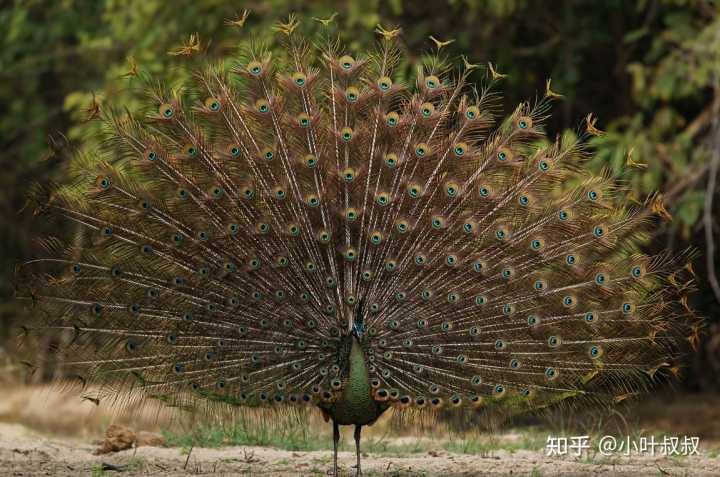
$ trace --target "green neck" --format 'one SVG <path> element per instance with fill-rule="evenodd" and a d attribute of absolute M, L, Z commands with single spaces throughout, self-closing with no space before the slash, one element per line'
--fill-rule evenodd
<path fill-rule="evenodd" d="M 331 404 L 327 411 L 335 422 L 341 425 L 364 425 L 373 423 L 386 408 L 382 406 L 373 399 L 365 355 L 361 346 L 356 337 L 352 336 L 348 362 L 349 366 L 349 371 L 341 393 L 337 400 Z"/>

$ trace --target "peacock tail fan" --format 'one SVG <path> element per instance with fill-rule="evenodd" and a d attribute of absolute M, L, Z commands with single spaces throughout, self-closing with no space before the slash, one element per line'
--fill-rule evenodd
<path fill-rule="evenodd" d="M 646 391 L 657 381 L 679 372 L 679 358 L 697 336 L 698 322 L 686 302 L 693 287 L 690 254 L 649 256 L 640 251 L 655 226 L 647 204 L 631 203 L 623 186 L 606 174 L 594 175 L 586 166 L 585 134 L 548 141 L 542 129 L 549 112 L 549 98 L 519 105 L 508 117 L 501 116 L 491 74 L 480 87 L 469 82 L 470 69 L 456 71 L 437 51 L 422 62 L 415 77 L 402 82 L 397 71 L 404 57 L 387 31 L 374 50 L 351 55 L 336 40 L 307 39 L 287 29 L 280 33 L 286 47 L 271 51 L 251 43 L 233 60 L 199 70 L 185 88 L 167 88 L 160 80 L 146 80 L 149 111 L 141 118 L 124 109 L 104 109 L 99 149 L 75 160 L 71 181 L 38 195 L 37 212 L 75 223 L 72 240 L 44 239 L 47 254 L 19 267 L 19 294 L 33 309 L 39 323 L 24 327 L 30 334 L 62 332 L 54 351 L 64 374 L 113 392 L 120 388 L 182 408 L 204 403 L 281 409 L 333 403 L 347 384 L 349 334 L 359 337 L 374 400 L 413 413 L 459 408 L 501 414 L 543 409 L 563 403 L 611 404 Z"/>

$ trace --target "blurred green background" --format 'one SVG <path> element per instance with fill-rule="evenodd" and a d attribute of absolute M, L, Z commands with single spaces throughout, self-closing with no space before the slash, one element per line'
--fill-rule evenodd
<path fill-rule="evenodd" d="M 668 248 L 678 252 L 692 245 L 702 253 L 695 264 L 701 290 L 693 299 L 695 307 L 709 319 L 701 350 L 688 364 L 687 388 L 704 390 L 720 384 L 720 328 L 717 317 L 720 306 L 710 284 L 714 254 L 708 261 L 709 227 L 718 227 L 720 204 L 703 220 L 706 204 L 719 194 L 709 192 L 708 183 L 713 167 L 713 147 L 719 148 L 720 72 L 720 7 L 710 0 L 568 1 L 504 0 L 407 1 L 352 0 L 345 2 L 287 0 L 251 1 L 191 0 L 19 0 L 0 2 L 0 160 L 3 166 L 0 175 L 0 344 L 13 337 L 13 328 L 24 321 L 22 308 L 12 300 L 14 265 L 34 255 L 33 237 L 63 232 L 23 211 L 24 199 L 31 182 L 61 181 L 73 149 L 93 136 L 99 124 L 89 120 L 95 103 L 125 104 L 132 110 L 141 105 L 130 71 L 135 67 L 160 77 L 176 77 L 181 69 L 233 54 L 239 42 L 253 36 L 272 38 L 271 25 L 295 11 L 303 21 L 301 29 L 316 29 L 312 17 L 327 18 L 335 11 L 338 31 L 351 51 L 361 52 L 376 41 L 375 26 L 402 27 L 401 43 L 408 71 L 433 44 L 429 36 L 456 41 L 444 49 L 459 64 L 464 53 L 472 63 L 492 64 L 508 77 L 500 84 L 507 112 L 521 101 L 544 95 L 547 78 L 552 78 L 552 89 L 564 95 L 555 105 L 547 127 L 551 138 L 567 129 L 577 129 L 590 111 L 599 118 L 596 126 L 609 132 L 591 141 L 596 154 L 591 166 L 598 170 L 607 166 L 615 176 L 631 185 L 635 198 L 642 200 L 656 190 L 662 191 L 672 221 L 658 221 L 654 250 Z M 200 50 L 189 56 L 168 54 L 182 46 L 194 32 L 198 34 Z M 242 28 L 226 24 L 228 19 L 237 18 L 245 8 L 252 12 Z M 633 162 L 647 166 L 625 168 L 630 149 Z"/>

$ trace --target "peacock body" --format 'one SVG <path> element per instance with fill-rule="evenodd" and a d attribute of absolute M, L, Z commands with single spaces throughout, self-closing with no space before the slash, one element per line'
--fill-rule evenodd
<path fill-rule="evenodd" d="M 232 61 L 197 72 L 193 87 L 182 91 L 148 80 L 151 108 L 141 120 L 124 111 L 103 111 L 106 134 L 100 152 L 76 160 L 75 181 L 48 193 L 37 209 L 75 222 L 78 232 L 69 245 L 54 237 L 44 241 L 49 253 L 21 267 L 36 276 L 21 294 L 44 312 L 39 331 L 62 330 L 68 338 L 57 349 L 67 373 L 98 384 L 127 382 L 147 396 L 177 404 L 220 402 L 235 406 L 318 406 L 337 425 L 355 425 L 358 442 L 361 426 L 371 424 L 387 409 L 466 409 L 491 412 L 535 410 L 566 401 L 612 403 L 646 390 L 658 377 L 676 373 L 675 361 L 692 331 L 685 296 L 692 287 L 682 257 L 644 255 L 639 249 L 651 220 L 607 174 L 595 176 L 587 169 L 583 137 L 546 140 L 541 126 L 548 113 L 549 98 L 522 104 L 507 118 L 500 116 L 492 86 L 500 75 L 493 70 L 480 88 L 468 83 L 473 64 L 456 73 L 437 53 L 426 58 L 414 79 L 404 82 L 393 73 L 402 58 L 392 33 L 384 32 L 376 50 L 352 57 L 332 40 L 317 48 L 285 27 L 286 48 L 272 53 L 253 45 Z"/>

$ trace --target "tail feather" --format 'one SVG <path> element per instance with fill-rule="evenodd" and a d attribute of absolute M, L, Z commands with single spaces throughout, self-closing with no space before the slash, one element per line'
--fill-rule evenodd
<path fill-rule="evenodd" d="M 395 78 L 402 56 L 393 39 L 385 39 L 363 59 L 348 56 L 334 40 L 319 48 L 291 33 L 280 55 L 251 47 L 234 66 L 215 65 L 195 75 L 192 95 L 149 83 L 149 98 L 158 107 L 138 121 L 126 112 L 108 111 L 102 155 L 85 159 L 76 181 L 54 193 L 44 209 L 75 222 L 81 233 L 69 247 L 50 239 L 48 258 L 28 262 L 22 270 L 35 275 L 26 297 L 53 311 L 43 329 L 61 330 L 74 335 L 64 352 L 66 364 L 85 379 L 109 382 L 125 376 L 152 397 L 187 396 L 249 406 L 275 402 L 305 403 L 333 400 L 345 383 L 340 338 L 361 322 L 375 399 L 418 408 L 506 406 L 536 410 L 575 395 L 601 401 L 642 391 L 680 354 L 689 320 L 678 299 L 689 290 L 679 285 L 677 268 L 686 257 L 647 256 L 638 251 L 650 223 L 627 203 L 625 191 L 605 175 L 592 176 L 584 165 L 588 155 L 581 138 L 546 141 L 542 125 L 550 108 L 547 100 L 521 104 L 509 117 L 499 120 L 492 84 L 473 90 L 466 70 L 454 76 L 443 59 L 434 56 L 421 67 L 414 82 Z"/>

